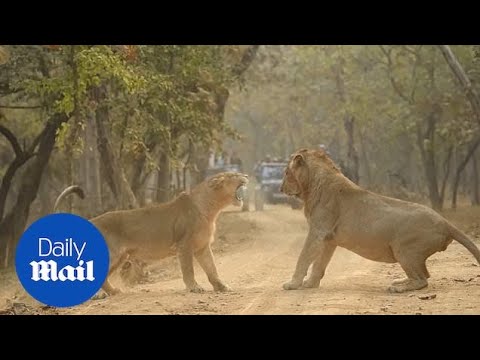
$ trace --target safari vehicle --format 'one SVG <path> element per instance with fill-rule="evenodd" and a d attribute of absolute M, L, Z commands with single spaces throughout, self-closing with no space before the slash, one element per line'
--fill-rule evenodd
<path fill-rule="evenodd" d="M 230 165 L 219 166 L 221 167 L 208 168 L 205 173 L 205 178 L 206 178 L 221 172 L 242 172 L 241 166 L 237 164 L 228 164 Z M 242 211 L 249 211 L 249 192 L 245 190 L 243 197 L 243 202 Z"/>
<path fill-rule="evenodd" d="M 284 172 L 287 166 L 287 162 L 263 162 L 256 167 L 255 172 L 256 181 L 257 183 L 255 189 L 255 210 L 262 211 L 265 203 L 272 204 L 284 203 L 289 204 L 293 209 L 297 209 L 301 208 L 303 204 L 299 201 L 281 192 L 280 189 L 283 179 Z"/>

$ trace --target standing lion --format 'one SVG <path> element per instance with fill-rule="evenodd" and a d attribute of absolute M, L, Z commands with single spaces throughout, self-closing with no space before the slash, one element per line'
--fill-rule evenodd
<path fill-rule="evenodd" d="M 103 234 L 110 250 L 110 275 L 126 260 L 132 255 L 143 260 L 156 260 L 177 254 L 182 272 L 184 282 L 188 290 L 192 292 L 204 292 L 202 288 L 195 280 L 193 268 L 193 258 L 195 258 L 205 272 L 215 291 L 228 291 L 229 287 L 221 281 L 218 275 L 211 247 L 215 230 L 215 223 L 220 212 L 229 205 L 242 206 L 243 202 L 243 191 L 248 182 L 248 175 L 231 172 L 224 172 L 211 177 L 193 188 L 190 193 L 183 193 L 170 202 L 139 209 L 116 211 L 109 212 L 90 220 Z M 102 287 L 109 295 L 119 292 L 110 282 L 108 277 Z"/>
<path fill-rule="evenodd" d="M 229 205 L 242 206 L 245 187 L 248 182 L 248 175 L 230 172 L 224 172 L 209 178 L 192 189 L 190 193 L 183 193 L 170 202 L 149 207 L 137 209 L 108 212 L 90 220 L 102 233 L 109 247 L 111 261 L 109 275 L 102 287 L 109 295 L 120 291 L 110 283 L 109 276 L 131 256 L 144 260 L 156 260 L 177 254 L 180 262 L 183 279 L 187 289 L 192 292 L 204 292 L 202 288 L 196 281 L 194 276 L 193 257 L 197 260 L 207 276 L 215 291 L 228 291 L 229 287 L 219 278 L 216 267 L 211 247 L 214 236 L 216 219 L 221 211 Z"/>
<path fill-rule="evenodd" d="M 476 245 L 463 233 L 440 215 L 426 206 L 379 195 L 361 188 L 345 177 L 323 150 L 312 150 L 302 149 L 292 155 L 285 173 L 281 189 L 284 193 L 298 197 L 305 203 L 304 212 L 309 225 L 309 231 L 303 248 L 300 255 L 291 281 L 282 286 L 287 290 L 318 287 L 328 264 L 337 246 L 343 247 L 363 257 L 374 261 L 390 263 L 399 263 L 407 275 L 404 279 L 394 281 L 388 290 L 397 293 L 425 288 L 429 285 L 427 280 L 430 276 L 425 263 L 427 258 L 437 252 L 445 250 L 454 239 L 468 249 L 480 264 L 480 252 Z M 313 264 L 310 276 L 303 281 L 312 262 Z"/>

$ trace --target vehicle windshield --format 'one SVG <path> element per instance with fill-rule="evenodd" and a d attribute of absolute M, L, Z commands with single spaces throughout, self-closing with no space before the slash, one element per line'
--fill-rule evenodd
<path fill-rule="evenodd" d="M 264 166 L 262 170 L 262 177 L 267 179 L 271 179 L 280 180 L 283 178 L 285 167 L 283 166 Z"/>

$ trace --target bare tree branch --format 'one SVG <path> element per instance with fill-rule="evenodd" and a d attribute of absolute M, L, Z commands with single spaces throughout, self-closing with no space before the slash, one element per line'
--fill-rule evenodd
<path fill-rule="evenodd" d="M 393 65 L 391 57 L 391 49 L 385 49 L 383 45 L 379 45 L 380 48 L 386 57 L 387 59 L 387 73 L 391 84 L 395 92 L 405 101 L 409 104 L 413 104 L 412 103 L 411 99 L 407 96 L 405 95 L 397 81 L 395 79 L 393 75 Z"/>
<path fill-rule="evenodd" d="M 442 181 L 441 188 L 441 199 L 444 199 L 447 181 L 450 174 L 451 165 L 451 158 L 453 150 L 453 146 L 449 146 L 447 153 L 447 156 L 445 160 L 443 165 L 444 171 L 444 177 Z"/>
<path fill-rule="evenodd" d="M 252 62 L 256 55 L 260 46 L 261 45 L 252 45 L 244 52 L 242 57 L 241 60 L 237 63 L 233 69 L 233 74 L 238 77 L 242 75 L 248 68 Z"/>
<path fill-rule="evenodd" d="M 468 150 L 466 155 L 462 161 L 458 166 L 456 172 L 453 185 L 452 204 L 452 208 L 456 208 L 457 193 L 461 175 L 470 159 L 472 157 L 476 150 L 480 145 L 480 138 L 477 138 L 476 140 L 472 142 Z"/>
<path fill-rule="evenodd" d="M 417 49 L 409 47 L 410 46 L 405 45 L 401 47 L 406 50 L 408 52 L 416 57 L 418 56 L 418 53 L 423 46 L 424 45 L 418 45 L 418 47 Z"/>
<path fill-rule="evenodd" d="M 466 93 L 466 95 L 470 102 L 475 115 L 476 120 L 480 125 L 480 98 L 463 68 L 449 46 L 450 45 L 438 45 L 438 46 L 444 57 L 449 66 Z"/>
<path fill-rule="evenodd" d="M 33 156 L 35 148 L 36 148 L 43 135 L 44 131 L 42 131 L 34 140 L 26 152 L 28 157 L 29 156 L 31 155 Z"/>
<path fill-rule="evenodd" d="M 17 139 L 15 136 L 9 129 L 2 125 L 0 125 L 0 133 L 5 136 L 10 143 L 17 157 L 21 157 L 23 154 L 23 152 Z"/>
<path fill-rule="evenodd" d="M 410 98 L 412 103 L 416 102 L 415 101 L 416 86 L 418 81 L 417 73 L 417 69 L 420 63 L 420 58 L 419 53 L 418 53 L 420 50 L 422 46 L 419 46 L 418 51 L 418 52 L 414 52 L 415 60 L 415 61 L 412 72 L 412 88 L 410 94 Z"/>

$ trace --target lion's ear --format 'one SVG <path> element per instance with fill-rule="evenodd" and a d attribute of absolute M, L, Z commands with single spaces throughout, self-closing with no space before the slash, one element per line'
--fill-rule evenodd
<path fill-rule="evenodd" d="M 208 183 L 209 187 L 216 189 L 220 187 L 223 183 L 225 179 L 222 175 L 221 177 L 217 177 L 210 179 L 210 181 Z"/>
<path fill-rule="evenodd" d="M 296 166 L 301 166 L 305 164 L 305 158 L 303 154 L 298 154 L 294 157 L 293 162 L 293 164 Z"/>

